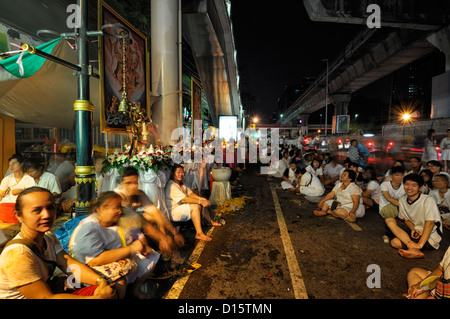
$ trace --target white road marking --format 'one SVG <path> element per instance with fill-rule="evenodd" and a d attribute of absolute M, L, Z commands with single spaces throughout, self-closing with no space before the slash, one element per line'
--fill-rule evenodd
<path fill-rule="evenodd" d="M 173 285 L 169 291 L 163 299 L 178 299 L 188 280 L 190 276 L 190 274 L 188 274 L 178 279 Z M 187 261 L 187 264 L 191 265 L 192 264 L 197 263 L 198 260 L 201 254 L 202 253 L 207 242 L 203 241 L 199 241 L 196 246 L 194 250 Z M 211 228 L 207 233 L 206 235 L 211 237 L 211 235 L 215 227 L 211 227 Z"/>
<path fill-rule="evenodd" d="M 304 283 L 302 274 L 297 261 L 292 243 L 289 235 L 284 217 L 281 208 L 275 188 L 271 190 L 274 202 L 276 213 L 277 218 L 280 230 L 280 236 L 282 240 L 291 277 L 293 287 L 294 295 L 296 299 L 308 299 L 308 296 L 306 292 L 306 288 Z"/>

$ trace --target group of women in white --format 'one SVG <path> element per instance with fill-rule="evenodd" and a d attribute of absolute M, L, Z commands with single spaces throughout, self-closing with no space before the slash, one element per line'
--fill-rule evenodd
<path fill-rule="evenodd" d="M 450 176 L 447 172 L 450 155 L 450 130 L 448 130 L 448 137 L 442 140 L 441 145 L 443 166 L 436 160 L 430 160 L 425 163 L 418 157 L 411 158 L 409 162 L 410 166 L 407 171 L 401 160 L 394 161 L 393 167 L 386 172 L 381 172 L 370 166 L 363 168 L 347 159 L 343 164 L 338 163 L 336 158 L 328 154 L 316 156 L 311 152 L 299 157 L 286 149 L 282 151 L 278 172 L 272 176 L 282 178 L 281 187 L 286 190 L 294 191 L 299 195 L 304 195 L 307 200 L 318 204 L 318 208 L 313 213 L 317 216 L 324 216 L 328 214 L 353 222 L 364 216 L 367 209 L 372 207 L 379 211 L 383 218 L 392 215 L 392 208 L 398 210 L 393 203 L 405 194 L 402 181 L 405 174 L 418 173 L 425 179 L 425 184 L 422 188 L 422 193 L 427 194 L 434 198 L 440 210 L 444 212 L 450 208 L 450 197 L 449 182 Z M 395 178 L 393 172 L 402 172 Z M 330 191 L 326 193 L 327 187 Z M 444 213 L 443 219 L 447 217 Z"/>

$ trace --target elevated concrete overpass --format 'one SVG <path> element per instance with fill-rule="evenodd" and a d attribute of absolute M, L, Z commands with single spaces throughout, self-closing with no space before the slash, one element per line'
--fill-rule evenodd
<path fill-rule="evenodd" d="M 431 6 L 423 15 L 420 10 L 425 8 L 421 5 L 415 15 L 411 13 L 416 9 L 407 4 L 417 1 L 388 0 L 380 4 L 382 15 L 381 29 L 365 27 L 329 65 L 329 104 L 335 105 L 335 111 L 331 111 L 331 115 L 347 114 L 352 93 L 434 51 L 440 49 L 444 51 L 450 58 L 448 27 L 441 25 L 448 22 L 450 14 L 441 15 L 449 10 L 449 4 L 443 2 L 438 15 L 438 7 Z M 311 20 L 341 23 L 354 23 L 366 25 L 367 17 L 371 14 L 366 12 L 369 1 L 361 1 L 303 0 Z M 295 101 L 279 121 L 284 124 L 295 123 L 300 119 L 307 125 L 309 115 L 326 106 L 326 69 L 317 78 L 315 82 Z M 450 68 L 450 59 L 446 63 Z M 371 4 L 378 1 L 370 1 Z"/>

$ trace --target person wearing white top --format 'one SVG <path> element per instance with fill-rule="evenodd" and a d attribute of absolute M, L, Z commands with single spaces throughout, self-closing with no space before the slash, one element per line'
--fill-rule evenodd
<path fill-rule="evenodd" d="M 282 178 L 285 171 L 289 166 L 289 164 L 286 157 L 286 160 L 283 155 L 282 159 L 281 157 L 278 161 L 271 162 L 270 170 L 268 175 L 268 179 L 272 178 L 270 177 Z"/>
<path fill-rule="evenodd" d="M 0 187 L 0 203 L 15 203 L 18 195 L 23 190 L 30 187 L 35 186 L 35 182 L 33 178 L 26 174 L 23 169 L 24 160 L 21 155 L 14 155 L 8 160 L 10 172 L 11 170 L 12 174 L 7 175 L 1 182 Z"/>
<path fill-rule="evenodd" d="M 318 197 L 324 195 L 325 189 L 323 185 L 316 175 L 306 171 L 307 170 L 303 168 L 299 168 L 297 172 L 298 172 L 297 176 L 300 181 L 299 184 L 299 191 L 296 195 L 301 195 Z"/>
<path fill-rule="evenodd" d="M 436 139 L 436 133 L 434 129 L 429 129 L 426 136 L 424 146 L 424 151 L 422 155 L 422 160 L 423 162 L 427 162 L 433 160 L 437 160 Z"/>
<path fill-rule="evenodd" d="M 379 205 L 379 212 L 383 219 L 390 217 L 396 218 L 398 215 L 398 210 L 399 204 L 398 200 L 405 195 L 405 191 L 402 183 L 404 175 L 404 169 L 401 167 L 393 167 L 391 171 L 391 181 L 383 182 L 380 187 L 381 193 Z"/>
<path fill-rule="evenodd" d="M 379 209 L 379 205 L 381 190 L 380 184 L 376 178 L 375 170 L 371 167 L 366 167 L 363 172 L 362 176 L 364 183 L 361 187 L 362 191 L 362 195 L 363 201 L 365 208 L 374 207 L 378 210 Z"/>
<path fill-rule="evenodd" d="M 56 176 L 51 173 L 44 171 L 45 167 L 45 162 L 43 158 L 37 158 L 33 157 L 25 160 L 24 165 L 24 169 L 27 174 L 33 178 L 37 186 L 45 188 L 51 191 L 52 195 L 56 198 L 60 197 L 62 192 L 61 187 L 59 181 Z"/>
<path fill-rule="evenodd" d="M 355 222 L 357 217 L 356 213 L 360 205 L 361 190 L 354 182 L 356 178 L 356 172 L 349 170 L 345 170 L 341 177 L 341 183 L 335 186 L 332 191 L 327 194 L 318 204 L 319 210 L 314 210 L 313 213 L 316 216 L 325 216 L 329 214 L 335 217 L 343 219 L 349 222 Z"/>
<path fill-rule="evenodd" d="M 433 161 L 429 161 L 427 164 L 428 169 L 430 170 L 433 176 L 432 182 L 434 179 L 434 177 L 440 174 L 446 175 L 450 182 L 450 174 L 441 170 L 441 164 L 436 160 L 431 160 Z"/>
<path fill-rule="evenodd" d="M 325 168 L 323 172 L 324 176 L 324 181 L 325 185 L 334 185 L 339 179 L 341 174 L 341 170 L 345 170 L 343 166 L 337 162 L 337 158 L 333 156 L 330 156 L 330 163 L 326 164 Z"/>
<path fill-rule="evenodd" d="M 297 172 L 297 167 L 296 162 L 292 162 L 289 164 L 289 168 L 286 169 L 283 176 L 283 180 L 281 184 L 282 189 L 287 189 L 291 191 L 295 191 L 298 184 Z"/>
<path fill-rule="evenodd" d="M 443 138 L 440 144 L 441 154 L 441 158 L 440 158 L 444 163 L 444 171 L 447 172 L 450 167 L 450 129 L 447 129 L 447 137 Z"/>
<path fill-rule="evenodd" d="M 324 183 L 323 170 L 320 162 L 317 158 L 313 158 L 311 162 L 311 164 L 306 167 L 306 171 L 311 173 L 313 174 L 320 179 L 321 182 Z"/>
<path fill-rule="evenodd" d="M 175 164 L 172 168 L 171 178 L 165 188 L 166 208 L 167 206 L 170 221 L 178 222 L 183 221 L 192 220 L 196 233 L 195 238 L 204 241 L 211 241 L 212 238 L 203 233 L 201 222 L 203 217 L 212 227 L 219 227 L 223 225 L 211 219 L 210 213 L 207 208 L 211 205 L 208 199 L 198 196 L 182 183 L 184 176 L 184 170 L 182 166 Z"/>
<path fill-rule="evenodd" d="M 391 233 L 389 234 L 391 246 L 397 249 L 400 255 L 406 258 L 420 258 L 424 257 L 423 249 L 438 249 L 442 238 L 442 226 L 439 211 L 435 202 L 430 196 L 421 193 L 421 188 L 424 182 L 422 177 L 417 174 L 409 174 L 404 177 L 404 187 L 406 196 L 399 199 L 399 213 L 398 217 L 404 221 L 406 227 L 403 229 L 398 223 L 396 219 L 391 217 L 387 218 L 385 222 Z"/>
<path fill-rule="evenodd" d="M 434 199 L 441 214 L 442 223 L 445 228 L 450 230 L 450 196 L 449 181 L 445 175 L 439 175 L 434 178 L 433 185 L 435 189 L 430 192 L 428 195 Z"/>

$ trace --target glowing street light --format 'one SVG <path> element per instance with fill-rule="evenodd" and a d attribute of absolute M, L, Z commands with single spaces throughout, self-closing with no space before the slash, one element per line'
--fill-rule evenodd
<path fill-rule="evenodd" d="M 253 118 L 253 123 L 258 123 L 259 119 L 256 117 Z"/>
<path fill-rule="evenodd" d="M 404 113 L 402 116 L 403 121 L 407 122 L 411 120 L 411 114 L 409 113 Z"/>

